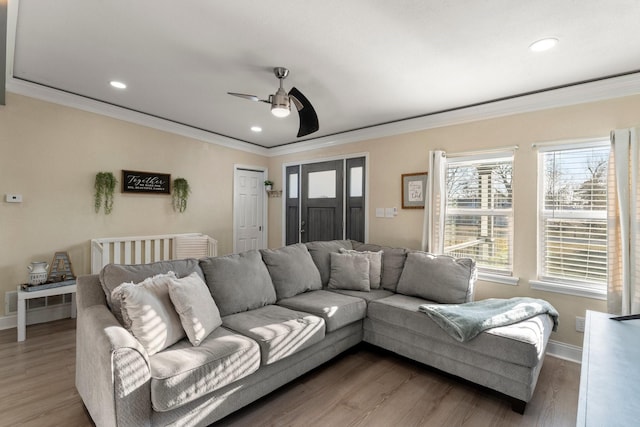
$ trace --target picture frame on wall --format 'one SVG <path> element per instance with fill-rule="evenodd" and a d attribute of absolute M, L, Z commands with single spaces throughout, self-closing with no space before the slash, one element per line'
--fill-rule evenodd
<path fill-rule="evenodd" d="M 425 209 L 426 194 L 427 172 L 419 172 L 417 173 L 402 174 L 402 209 Z"/>
<path fill-rule="evenodd" d="M 122 170 L 122 193 L 141 193 L 170 194 L 171 175 L 163 173 Z"/>

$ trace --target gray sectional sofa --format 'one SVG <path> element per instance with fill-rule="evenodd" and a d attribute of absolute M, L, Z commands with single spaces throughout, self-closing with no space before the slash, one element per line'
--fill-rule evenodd
<path fill-rule="evenodd" d="M 539 315 L 510 326 L 494 328 L 465 343 L 457 342 L 417 308 L 426 302 L 461 303 L 473 300 L 475 264 L 471 259 L 459 259 L 345 240 L 292 245 L 274 250 L 253 251 L 214 258 L 178 260 L 131 266 L 109 264 L 98 274 L 78 278 L 76 386 L 96 426 L 198 426 L 211 424 L 364 341 L 503 393 L 513 400 L 515 409 L 521 411 L 532 397 L 552 326 L 549 315 Z"/>

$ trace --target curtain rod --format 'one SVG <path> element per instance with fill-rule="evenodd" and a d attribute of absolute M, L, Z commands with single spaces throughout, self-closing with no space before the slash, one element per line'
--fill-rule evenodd
<path fill-rule="evenodd" d="M 446 157 L 461 157 L 481 155 L 488 154 L 497 153 L 501 153 L 509 151 L 514 151 L 519 149 L 518 144 L 513 146 L 509 146 L 491 149 L 483 150 L 471 151 L 455 153 L 452 154 L 446 153 Z"/>

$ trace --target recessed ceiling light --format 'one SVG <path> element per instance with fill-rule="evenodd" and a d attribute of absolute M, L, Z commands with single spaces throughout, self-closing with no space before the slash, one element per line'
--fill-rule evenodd
<path fill-rule="evenodd" d="M 251 132 L 252 131 L 257 133 L 262 132 L 262 128 L 259 126 L 252 126 L 251 128 Z"/>
<path fill-rule="evenodd" d="M 119 81 L 111 81 L 110 84 L 113 87 L 119 89 L 124 89 L 128 86 L 126 84 Z"/>
<path fill-rule="evenodd" d="M 529 46 L 529 50 L 535 52 L 540 52 L 548 50 L 554 48 L 558 43 L 558 38 L 549 37 L 551 38 L 546 38 L 536 41 Z"/>

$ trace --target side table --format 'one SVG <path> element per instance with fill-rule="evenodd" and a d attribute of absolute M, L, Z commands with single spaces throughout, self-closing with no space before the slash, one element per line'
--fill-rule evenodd
<path fill-rule="evenodd" d="M 26 336 L 26 300 L 30 299 L 57 295 L 72 294 L 71 309 L 71 317 L 76 318 L 76 305 L 75 296 L 77 285 L 74 284 L 53 288 L 34 291 L 23 291 L 20 286 L 18 286 L 17 295 L 17 341 L 20 342 L 25 340 Z"/>

